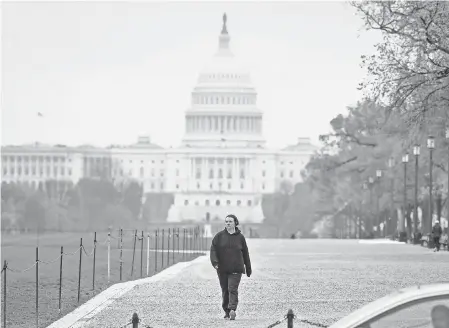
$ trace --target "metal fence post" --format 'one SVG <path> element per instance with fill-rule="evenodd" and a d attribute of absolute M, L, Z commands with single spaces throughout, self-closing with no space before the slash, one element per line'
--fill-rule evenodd
<path fill-rule="evenodd" d="M 92 289 L 95 294 L 95 276 L 96 258 L 96 243 L 97 245 L 96 234 L 97 234 L 95 231 L 94 236 L 94 242 L 93 265 L 93 282 Z"/>
<path fill-rule="evenodd" d="M 59 290 L 59 302 L 58 311 L 60 315 L 61 313 L 61 308 L 62 290 L 62 279 L 63 261 L 63 246 L 61 246 L 61 250 L 60 265 Z"/>
<path fill-rule="evenodd" d="M 123 255 L 123 231 L 124 230 L 120 229 L 120 261 L 120 281 L 122 281 L 122 275 L 123 259 L 122 261 Z"/>
<path fill-rule="evenodd" d="M 141 235 L 141 266 L 140 271 L 141 271 L 140 273 L 142 279 L 143 276 L 143 249 L 144 237 L 144 233 L 142 230 Z"/>
<path fill-rule="evenodd" d="M 80 291 L 81 275 L 82 257 L 83 246 L 82 241 L 82 237 L 80 240 L 80 247 L 79 252 L 80 250 L 79 268 L 78 291 L 78 298 L 77 300 L 79 304 L 80 298 Z"/>
<path fill-rule="evenodd" d="M 35 317 L 36 323 L 36 328 L 40 327 L 39 326 L 39 301 L 38 303 L 39 297 L 39 247 L 36 247 L 36 319 Z"/>
<path fill-rule="evenodd" d="M 137 228 L 135 231 L 134 237 L 133 252 L 132 262 L 131 275 L 131 279 L 133 276 L 134 267 L 135 253 L 136 246 L 137 232 Z"/>
<path fill-rule="evenodd" d="M 132 328 L 138 328 L 139 322 L 139 318 L 137 314 L 138 313 L 133 313 L 132 319 L 131 323 L 132 321 Z"/>
<path fill-rule="evenodd" d="M 289 309 L 287 315 L 287 328 L 293 328 L 293 324 L 294 314 L 292 310 L 293 309 Z"/>
<path fill-rule="evenodd" d="M 171 232 L 171 228 L 169 228 L 168 231 L 168 237 L 166 238 L 168 238 L 167 242 L 168 240 L 167 253 L 167 266 L 169 266 L 170 260 L 170 248 Z"/>
<path fill-rule="evenodd" d="M 158 256 L 157 258 L 158 246 L 158 228 L 155 232 L 155 272 L 157 272 L 157 260 Z"/>
<path fill-rule="evenodd" d="M 7 316 L 6 309 L 6 305 L 7 301 L 6 296 L 6 276 L 7 264 L 6 260 L 4 260 L 3 273 L 3 284 L 4 282 L 3 291 L 4 297 L 3 302 L 4 300 L 3 307 L 3 316 L 4 328 L 6 328 L 6 320 Z"/>

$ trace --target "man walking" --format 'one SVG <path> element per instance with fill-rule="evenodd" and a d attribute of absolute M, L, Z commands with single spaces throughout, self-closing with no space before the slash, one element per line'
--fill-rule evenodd
<path fill-rule="evenodd" d="M 212 266 L 216 269 L 222 292 L 222 307 L 225 312 L 225 319 L 235 320 L 238 301 L 238 289 L 242 276 L 245 272 L 246 267 L 246 274 L 249 278 L 252 273 L 251 265 L 248 248 L 246 243 L 246 239 L 238 228 L 239 222 L 235 215 L 231 214 L 225 218 L 225 229 L 216 234 L 212 241 L 210 252 L 210 259 Z"/>
<path fill-rule="evenodd" d="M 442 233 L 442 229 L 439 223 L 439 221 L 436 221 L 432 229 L 432 233 L 435 247 L 434 249 L 435 253 L 436 251 L 440 251 L 440 240 Z"/>

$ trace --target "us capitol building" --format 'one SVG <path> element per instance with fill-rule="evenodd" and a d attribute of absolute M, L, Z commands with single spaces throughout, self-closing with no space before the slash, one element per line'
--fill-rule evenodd
<path fill-rule="evenodd" d="M 168 213 L 167 222 L 201 221 L 205 218 L 224 218 L 227 213 L 235 213 L 243 223 L 261 223 L 264 219 L 261 204 L 261 195 L 274 193 L 284 180 L 294 184 L 302 180 L 300 173 L 316 149 L 309 138 L 298 138 L 297 143 L 282 149 L 267 149 L 262 129 L 263 111 L 257 107 L 257 93 L 251 82 L 250 74 L 237 60 L 230 48 L 230 36 L 227 29 L 225 13 L 217 51 L 211 60 L 202 71 L 192 92 L 190 108 L 185 111 L 185 131 L 180 147 L 165 149 L 152 143 L 148 136 L 140 136 L 136 144 L 125 146 L 112 145 L 106 148 L 98 148 L 86 145 L 75 147 L 37 144 L 2 147 L 2 182 L 17 182 L 33 188 L 45 185 L 45 180 L 57 180 L 59 188 L 68 188 L 82 178 L 107 178 L 117 183 L 133 179 L 142 184 L 145 193 L 172 193 L 175 201 Z"/>

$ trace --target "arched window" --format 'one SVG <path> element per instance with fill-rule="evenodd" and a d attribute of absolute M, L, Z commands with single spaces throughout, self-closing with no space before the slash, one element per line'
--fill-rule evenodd
<path fill-rule="evenodd" d="M 220 200 L 216 200 L 216 206 L 220 206 Z"/>
<path fill-rule="evenodd" d="M 223 178 L 223 172 L 221 168 L 220 168 L 218 172 L 218 178 L 221 179 Z"/>
<path fill-rule="evenodd" d="M 205 205 L 207 206 L 211 205 L 210 204 L 209 200 L 205 200 Z"/>
<path fill-rule="evenodd" d="M 187 200 L 185 200 L 184 203 L 185 206 L 188 206 L 189 205 L 189 201 Z"/>
<path fill-rule="evenodd" d="M 239 200 L 237 200 L 237 206 L 240 206 L 241 205 L 241 201 Z"/>
<path fill-rule="evenodd" d="M 230 200 L 226 200 L 228 201 L 226 202 L 228 206 L 232 203 L 231 202 Z"/>
<path fill-rule="evenodd" d="M 248 200 L 247 203 L 248 206 L 252 206 L 252 201 L 250 200 Z"/>
<path fill-rule="evenodd" d="M 209 171 L 209 179 L 213 179 L 214 177 L 214 171 L 215 170 L 211 169 Z"/>

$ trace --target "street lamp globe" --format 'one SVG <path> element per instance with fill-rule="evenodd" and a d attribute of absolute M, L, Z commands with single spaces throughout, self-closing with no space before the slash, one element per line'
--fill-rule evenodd
<path fill-rule="evenodd" d="M 408 163 L 409 160 L 408 153 L 402 156 L 402 163 Z"/>
<path fill-rule="evenodd" d="M 420 145 L 415 145 L 413 148 L 413 153 L 415 156 L 419 156 L 420 154 Z"/>
<path fill-rule="evenodd" d="M 376 177 L 379 178 L 382 176 L 382 171 L 380 170 L 376 170 Z"/>
<path fill-rule="evenodd" d="M 427 140 L 427 145 L 428 149 L 434 149 L 435 147 L 435 138 L 433 136 L 429 136 Z"/>

